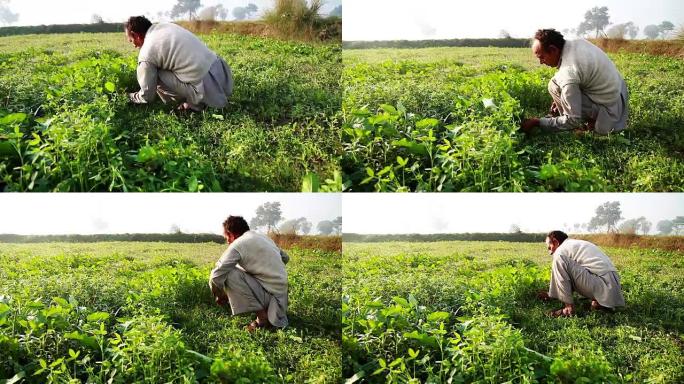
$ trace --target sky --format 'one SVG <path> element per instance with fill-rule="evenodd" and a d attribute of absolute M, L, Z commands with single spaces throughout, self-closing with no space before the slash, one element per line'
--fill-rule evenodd
<path fill-rule="evenodd" d="M 502 29 L 507 31 L 514 37 L 528 38 L 533 36 L 535 31 L 540 28 L 554 28 L 560 31 L 566 28 L 576 28 L 583 19 L 586 11 L 596 6 L 608 6 L 611 23 L 622 23 L 632 21 L 641 28 L 638 38 L 643 37 L 643 27 L 650 24 L 659 24 L 664 20 L 669 20 L 676 26 L 684 24 L 684 0 L 654 0 L 650 1 L 622 0 L 584 0 L 564 1 L 530 0 L 513 1 L 505 0 L 482 0 L 478 1 L 462 0 L 371 0 L 344 0 L 343 15 L 343 41 L 366 40 L 405 40 L 472 38 L 497 38 Z"/>
<path fill-rule="evenodd" d="M 222 233 L 222 223 L 228 215 L 242 215 L 248 222 L 258 206 L 266 202 L 281 201 L 282 216 L 286 219 L 305 217 L 315 226 L 321 220 L 332 220 L 341 215 L 341 200 L 339 194 L 269 193 L 195 194 L 190 193 L 180 194 L 121 194 L 107 193 L 19 194 L 0 194 L 0 211 L 2 215 L 0 222 L 0 233 L 31 235 L 62 234 L 147 233 L 170 233 L 173 225 L 177 225 L 183 233 Z"/>
<path fill-rule="evenodd" d="M 154 22 L 158 22 L 158 12 L 171 10 L 178 0 L 50 0 L 9 0 L 9 7 L 12 12 L 19 14 L 19 20 L 11 25 L 15 26 L 53 24 L 90 23 L 93 14 L 98 14 L 108 22 L 124 22 L 129 16 L 138 15 L 146 15 Z M 253 3 L 258 6 L 259 12 L 272 6 L 273 0 L 201 0 L 202 7 L 211 6 L 221 4 L 231 12 L 235 7 L 244 6 L 249 3 Z M 342 0 L 327 0 L 322 10 L 326 13 L 340 3 Z"/>
<path fill-rule="evenodd" d="M 629 218 L 645 217 L 653 223 L 651 232 L 655 233 L 656 223 L 661 220 L 670 220 L 677 216 L 684 216 L 684 193 L 641 193 L 506 193 L 396 194 L 377 193 L 373 194 L 343 194 L 343 232 L 364 234 L 451 233 L 482 232 L 487 233 L 508 232 L 512 224 L 518 224 L 525 232 L 546 232 L 588 222 L 595 212 L 596 207 L 607 201 L 621 201 L 622 217 Z"/>

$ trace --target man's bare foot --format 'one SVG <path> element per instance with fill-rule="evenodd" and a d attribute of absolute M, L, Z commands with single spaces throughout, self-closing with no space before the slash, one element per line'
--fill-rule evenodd
<path fill-rule="evenodd" d="M 572 305 L 566 305 L 565 307 L 554 311 L 551 311 L 549 314 L 550 317 L 570 317 L 575 315 L 574 306 Z"/>
<path fill-rule="evenodd" d="M 547 301 L 549 301 L 551 298 L 546 291 L 539 291 L 536 296 L 538 300 Z"/>
<path fill-rule="evenodd" d="M 245 329 L 250 333 L 252 333 L 258 329 L 272 329 L 273 327 L 268 320 L 266 322 L 262 322 L 257 318 L 248 325 L 247 325 Z"/>
<path fill-rule="evenodd" d="M 181 104 L 177 107 L 178 112 L 179 111 L 196 112 L 200 112 L 202 111 L 201 107 L 185 102 Z"/>
<path fill-rule="evenodd" d="M 601 305 L 595 299 L 591 301 L 591 310 L 594 311 L 601 311 L 612 312 L 612 309 Z"/>

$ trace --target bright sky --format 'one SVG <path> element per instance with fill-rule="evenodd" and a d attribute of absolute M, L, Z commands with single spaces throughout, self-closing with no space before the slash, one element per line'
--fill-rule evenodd
<path fill-rule="evenodd" d="M 680 0 L 585 0 L 563 1 L 533 0 L 514 1 L 506 0 L 482 0 L 478 1 L 462 0 L 401 0 L 344 0 L 344 11 L 343 40 L 347 41 L 360 40 L 406 40 L 468 38 L 497 38 L 502 29 L 507 31 L 514 37 L 529 38 L 540 28 L 554 28 L 559 30 L 576 28 L 583 19 L 586 11 L 596 6 L 608 6 L 611 23 L 622 23 L 632 21 L 640 28 L 640 38 L 644 26 L 651 24 L 659 24 L 664 20 L 669 20 L 676 26 L 684 24 L 684 1 Z"/>
<path fill-rule="evenodd" d="M 2 215 L 0 222 L 0 233 L 25 234 L 82 234 L 105 233 L 168 233 L 175 223 L 184 233 L 221 233 L 221 226 L 227 215 L 243 215 L 247 221 L 254 216 L 256 208 L 266 202 L 281 201 L 282 216 L 286 219 L 305 217 L 312 223 L 314 231 L 319 220 L 332 220 L 341 215 L 341 194 L 269 193 L 196 194 L 187 193 L 179 194 L 136 194 L 60 193 L 40 194 L 20 193 L 15 194 L 0 194 L 0 211 Z"/>
<path fill-rule="evenodd" d="M 9 7 L 12 12 L 19 14 L 19 19 L 14 25 L 68 24 L 73 23 L 90 23 L 93 14 L 97 14 L 109 22 L 124 22 L 129 16 L 138 15 L 145 15 L 155 22 L 159 21 L 157 14 L 161 11 L 170 11 L 178 0 L 50 0 L 9 0 Z M 260 12 L 265 9 L 272 7 L 273 0 L 201 0 L 202 7 L 222 4 L 230 13 L 236 7 L 253 3 L 258 6 Z M 329 0 L 321 10 L 326 13 L 340 3 L 341 0 Z"/>
<path fill-rule="evenodd" d="M 343 233 L 379 234 L 426 233 L 508 232 L 512 224 L 517 224 L 526 232 L 544 232 L 588 222 L 595 212 L 596 207 L 607 201 L 621 201 L 622 217 L 630 218 L 646 217 L 653 225 L 650 231 L 654 232 L 657 221 L 684 215 L 684 193 L 641 194 L 629 193 L 616 194 L 606 193 L 506 193 L 399 194 L 377 193 L 373 194 L 343 194 Z"/>

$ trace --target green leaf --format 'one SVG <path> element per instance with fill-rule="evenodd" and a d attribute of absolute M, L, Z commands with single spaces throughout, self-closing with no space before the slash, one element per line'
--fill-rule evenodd
<path fill-rule="evenodd" d="M 213 114 L 212 113 L 212 118 L 213 118 L 217 120 L 222 120 L 220 121 L 224 120 L 224 116 L 223 115 Z"/>
<path fill-rule="evenodd" d="M 70 305 L 67 300 L 64 299 L 60 297 L 54 297 L 53 300 L 55 303 L 62 307 L 69 308 L 70 306 Z"/>
<path fill-rule="evenodd" d="M 386 104 L 381 104 L 379 107 L 385 112 L 391 115 L 397 115 L 397 111 L 393 106 Z"/>
<path fill-rule="evenodd" d="M 319 178 L 317 174 L 313 172 L 309 172 L 302 178 L 302 192 L 318 192 L 320 189 L 320 182 Z"/>
<path fill-rule="evenodd" d="M 0 118 L 0 125 L 11 125 L 18 124 L 23 122 L 27 119 L 28 115 L 25 113 L 12 113 Z"/>
<path fill-rule="evenodd" d="M 109 313 L 103 312 L 94 312 L 87 316 L 87 321 L 90 322 L 96 322 L 103 321 L 109 319 L 110 315 Z"/>
<path fill-rule="evenodd" d="M 188 184 L 188 191 L 191 192 L 197 192 L 199 187 L 199 182 L 196 176 L 193 176 L 189 179 Z"/>
<path fill-rule="evenodd" d="M 115 92 L 116 88 L 115 84 L 111 82 L 106 82 L 104 86 L 104 87 L 107 91 L 111 93 Z"/>
<path fill-rule="evenodd" d="M 446 312 L 439 311 L 437 312 L 433 312 L 428 315 L 427 318 L 428 321 L 435 322 L 444 321 L 448 319 L 450 315 Z"/>
<path fill-rule="evenodd" d="M 420 129 L 425 129 L 436 128 L 439 124 L 439 120 L 432 118 L 426 118 L 416 122 L 416 127 Z"/>
<path fill-rule="evenodd" d="M 411 307 L 410 306 L 409 302 L 405 299 L 401 297 L 397 296 L 396 296 L 391 299 L 398 305 L 407 308 Z"/>

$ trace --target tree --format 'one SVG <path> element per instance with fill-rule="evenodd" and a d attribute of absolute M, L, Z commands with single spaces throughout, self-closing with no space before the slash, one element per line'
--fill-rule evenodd
<path fill-rule="evenodd" d="M 248 19 L 250 18 L 252 14 L 256 13 L 258 10 L 258 6 L 250 2 L 247 6 L 243 7 L 237 7 L 233 9 L 232 13 L 236 20 L 243 20 Z"/>
<path fill-rule="evenodd" d="M 635 234 L 640 231 L 644 236 L 650 231 L 652 224 L 643 216 L 636 219 L 631 219 L 627 220 L 620 224 L 618 229 L 620 233 L 629 234 Z"/>
<path fill-rule="evenodd" d="M 668 21 L 664 21 L 657 27 L 659 28 L 659 32 L 663 39 L 665 39 L 670 31 L 674 30 L 674 24 Z"/>
<path fill-rule="evenodd" d="M 216 12 L 216 16 L 221 20 L 226 20 L 228 16 L 228 10 L 221 4 L 219 4 L 215 6 Z"/>
<path fill-rule="evenodd" d="M 604 6 L 602 7 L 595 7 L 585 13 L 585 19 L 578 27 L 577 35 L 583 35 L 589 32 L 595 31 L 595 37 L 598 38 L 600 33 L 605 34 L 603 31 L 606 26 L 610 24 L 608 12 L 608 8 Z"/>
<path fill-rule="evenodd" d="M 640 28 L 633 23 L 632 21 L 629 22 L 625 24 L 627 32 L 628 36 L 629 34 L 630 39 L 635 39 L 638 34 L 639 29 Z"/>
<path fill-rule="evenodd" d="M 323 235 L 329 235 L 333 232 L 335 228 L 335 224 L 331 221 L 327 220 L 325 220 L 318 223 L 317 228 L 318 232 Z"/>
<path fill-rule="evenodd" d="M 199 12 L 197 17 L 199 20 L 206 21 L 215 21 L 217 17 L 217 11 L 215 6 L 210 6 L 204 8 Z"/>
<path fill-rule="evenodd" d="M 169 230 L 169 233 L 176 234 L 181 234 L 182 232 L 180 227 L 176 224 L 172 224 Z"/>
<path fill-rule="evenodd" d="M 672 220 L 674 233 L 678 235 L 684 233 L 684 216 L 677 216 L 676 218 Z"/>
<path fill-rule="evenodd" d="M 511 224 L 511 225 L 509 229 L 509 233 L 519 234 L 523 232 L 522 231 L 521 227 L 517 224 Z"/>
<path fill-rule="evenodd" d="M 280 226 L 280 232 L 284 234 L 296 234 L 299 232 L 306 234 L 311 230 L 311 224 L 305 217 L 301 217 L 297 219 L 291 219 L 284 222 Z"/>
<path fill-rule="evenodd" d="M 499 32 L 499 38 L 506 39 L 510 39 L 512 38 L 511 34 L 507 31 L 503 29 Z"/>
<path fill-rule="evenodd" d="M 342 218 L 343 217 L 339 216 L 332 221 L 333 225 L 334 225 L 333 230 L 336 234 L 340 234 L 342 230 Z"/>
<path fill-rule="evenodd" d="M 638 27 L 631 21 L 626 23 L 620 24 L 616 24 L 612 26 L 606 31 L 606 35 L 610 38 L 619 39 L 624 39 L 628 35 L 633 39 L 635 38 L 638 32 Z"/>
<path fill-rule="evenodd" d="M 616 230 L 616 223 L 623 218 L 621 216 L 620 201 L 614 201 L 612 202 L 606 202 L 595 209 L 596 216 L 592 217 L 588 225 L 588 229 L 592 232 L 600 227 L 605 226 L 608 233 L 615 232 Z"/>
<path fill-rule="evenodd" d="M 674 228 L 674 224 L 673 221 L 669 220 L 662 220 L 657 223 L 656 228 L 658 232 L 662 235 L 666 235 L 671 234 Z"/>
<path fill-rule="evenodd" d="M 300 230 L 303 235 L 306 235 L 310 233 L 312 227 L 312 223 L 305 219 L 306 218 L 300 218 L 305 220 L 304 221 L 300 223 Z"/>
<path fill-rule="evenodd" d="M 267 202 L 260 206 L 256 210 L 256 216 L 250 220 L 250 227 L 254 229 L 266 226 L 269 233 L 282 219 L 282 215 L 281 206 L 280 202 Z"/>
<path fill-rule="evenodd" d="M 174 19 L 179 17 L 184 14 L 187 14 L 190 21 L 196 18 L 196 11 L 202 6 L 200 0 L 177 0 L 177 3 L 173 7 L 170 13 L 170 17 Z"/>
<path fill-rule="evenodd" d="M 656 39 L 660 33 L 660 28 L 656 25 L 646 25 L 648 26 L 644 27 L 643 32 L 646 37 L 650 39 Z"/>
<path fill-rule="evenodd" d="M 97 14 L 93 14 L 91 17 L 91 23 L 94 24 L 99 24 L 104 23 L 104 22 L 103 18 L 99 15 Z"/>
<path fill-rule="evenodd" d="M 342 6 L 341 4 L 337 6 L 330 11 L 329 16 L 334 17 L 342 17 Z"/>
<path fill-rule="evenodd" d="M 13 23 L 17 21 L 19 17 L 19 14 L 13 13 L 9 7 L 10 0 L 0 0 L 0 25 L 8 25 Z"/>

